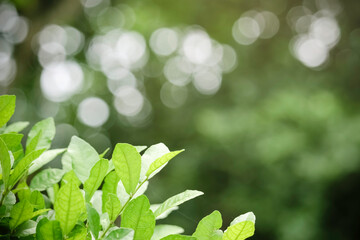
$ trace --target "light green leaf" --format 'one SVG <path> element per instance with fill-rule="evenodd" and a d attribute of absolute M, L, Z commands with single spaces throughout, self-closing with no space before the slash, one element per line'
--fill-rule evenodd
<path fill-rule="evenodd" d="M 51 145 L 51 141 L 52 141 L 55 135 L 55 124 L 53 118 L 47 118 L 35 124 L 30 131 L 28 135 L 28 138 L 26 144 L 26 155 L 34 150 L 45 149 L 49 149 Z"/>
<path fill-rule="evenodd" d="M 7 147 L 4 141 L 0 137 L 0 160 L 2 172 L 2 179 L 6 188 L 8 188 L 9 184 L 9 179 L 11 167 L 11 162 L 9 152 Z"/>
<path fill-rule="evenodd" d="M 102 193 L 103 191 L 102 198 L 102 212 L 105 212 L 105 205 L 108 199 L 108 194 L 117 194 L 117 189 L 118 183 L 120 179 L 116 172 L 112 171 L 105 177 L 104 183 L 102 187 Z"/>
<path fill-rule="evenodd" d="M 54 204 L 56 197 L 56 196 L 59 190 L 59 186 L 58 184 L 54 184 L 53 186 L 47 189 L 46 188 L 47 194 L 52 204 L 53 202 Z"/>
<path fill-rule="evenodd" d="M 84 188 L 86 195 L 86 200 L 88 203 L 95 192 L 100 186 L 107 172 L 109 163 L 107 159 L 100 159 L 94 166 L 91 170 L 90 175 L 90 177 L 86 180 L 84 184 Z"/>
<path fill-rule="evenodd" d="M 104 157 L 110 149 L 111 148 L 106 148 L 108 149 L 105 149 L 103 153 L 99 154 L 100 159 Z"/>
<path fill-rule="evenodd" d="M 14 229 L 22 223 L 32 218 L 33 212 L 33 207 L 31 203 L 27 200 L 26 199 L 22 201 L 21 201 L 14 205 L 10 213 L 10 216 L 11 218 L 9 222 L 10 229 L 12 230 Z"/>
<path fill-rule="evenodd" d="M 160 240 L 160 239 L 165 237 L 169 235 L 176 234 L 180 234 L 184 232 L 184 229 L 178 226 L 172 225 L 156 225 L 154 231 L 153 235 L 151 238 L 151 240 Z"/>
<path fill-rule="evenodd" d="M 12 95 L 4 95 L 0 96 L 0 127 L 4 126 L 10 119 L 14 113 L 15 109 L 15 106 L 16 96 Z"/>
<path fill-rule="evenodd" d="M 125 209 L 124 213 L 122 215 L 121 227 L 134 229 L 135 233 L 134 236 L 134 240 L 150 240 L 153 234 L 155 226 L 155 217 L 153 213 L 150 209 L 150 205 L 149 201 L 145 195 L 141 195 L 141 196 L 131 201 Z"/>
<path fill-rule="evenodd" d="M 222 224 L 222 220 L 221 215 L 219 211 L 214 211 L 209 215 L 203 218 L 199 223 L 195 231 L 192 236 L 196 237 L 199 240 L 213 240 L 219 238 L 217 237 L 218 235 L 217 230 L 221 228 Z"/>
<path fill-rule="evenodd" d="M 32 152 L 21 159 L 15 168 L 13 172 L 10 177 L 9 184 L 10 187 L 13 187 L 27 171 L 29 168 L 32 162 L 42 154 L 45 150 L 46 149 L 41 149 Z"/>
<path fill-rule="evenodd" d="M 16 133 L 20 132 L 24 129 L 29 125 L 29 122 L 16 122 L 11 124 L 5 128 L 4 133 Z"/>
<path fill-rule="evenodd" d="M 160 215 L 161 216 L 156 217 L 156 220 L 164 219 L 164 218 L 168 217 L 169 214 L 174 211 L 178 210 L 180 208 L 177 206 L 174 207 L 169 209 Z M 157 211 L 155 210 L 158 209 L 161 204 L 151 204 L 150 208 L 153 212 Z"/>
<path fill-rule="evenodd" d="M 87 233 L 87 229 L 84 226 L 77 224 L 74 228 L 70 233 L 68 236 L 67 240 L 86 240 Z"/>
<path fill-rule="evenodd" d="M 102 212 L 102 191 L 100 190 L 96 190 L 94 194 L 90 201 L 91 204 L 94 209 L 96 209 L 96 210 L 100 215 Z"/>
<path fill-rule="evenodd" d="M 203 194 L 204 193 L 196 190 L 187 190 L 183 192 L 172 197 L 168 199 L 163 203 L 160 206 L 154 213 L 156 218 L 157 217 L 159 216 L 168 210 L 185 202 L 194 198 Z"/>
<path fill-rule="evenodd" d="M 185 150 L 178 150 L 180 151 L 175 151 L 168 153 L 157 159 L 152 163 L 151 164 L 147 172 L 146 173 L 146 177 L 151 178 L 157 173 L 173 158 L 180 153 L 184 151 Z"/>
<path fill-rule="evenodd" d="M 95 238 L 96 239 L 98 239 L 98 236 L 101 229 L 100 221 L 100 217 L 98 212 L 88 203 L 86 204 L 87 214 L 87 219 L 90 231 L 91 231 Z"/>
<path fill-rule="evenodd" d="M 37 209 L 41 209 L 45 208 L 45 201 L 43 195 L 38 191 L 33 191 L 30 196 L 30 202 L 33 206 L 33 207 Z"/>
<path fill-rule="evenodd" d="M 251 212 L 241 215 L 233 220 L 229 227 L 225 231 L 223 236 L 223 240 L 241 240 L 245 239 L 254 235 L 255 227 L 255 215 Z"/>
<path fill-rule="evenodd" d="M 29 169 L 29 174 L 31 174 L 33 173 L 48 163 L 54 159 L 59 155 L 66 151 L 66 148 L 61 148 L 63 149 L 54 149 L 46 151 L 39 157 L 35 160 L 34 160 L 32 165 Z"/>
<path fill-rule="evenodd" d="M 191 236 L 181 235 L 173 234 L 175 235 L 170 235 L 161 239 L 162 240 L 197 240 L 196 238 Z"/>
<path fill-rule="evenodd" d="M 71 181 L 61 187 L 56 197 L 54 206 L 56 221 L 57 219 L 60 223 L 61 228 L 64 235 L 67 235 L 74 227 L 81 214 L 84 212 L 85 204 L 83 196 L 80 190 L 74 182 Z"/>
<path fill-rule="evenodd" d="M 43 191 L 51 187 L 55 184 L 59 182 L 63 176 L 65 172 L 64 170 L 60 169 L 50 169 L 52 168 L 43 170 L 34 177 L 31 182 L 30 187 L 30 188 L 34 190 Z"/>
<path fill-rule="evenodd" d="M 72 168 L 79 179 L 83 183 L 89 178 L 91 169 L 96 163 L 100 158 L 98 154 L 94 148 L 89 144 L 85 141 L 78 137 L 74 136 L 71 139 L 70 143 L 66 152 L 62 158 L 63 169 L 69 172 Z"/>
<path fill-rule="evenodd" d="M 120 180 L 118 183 L 117 191 L 117 195 L 122 205 L 123 205 L 127 202 L 130 197 L 130 196 L 126 191 L 124 186 Z M 133 194 L 132 198 L 135 198 L 145 193 L 149 184 L 149 181 L 145 181 L 138 189 L 135 194 Z"/>
<path fill-rule="evenodd" d="M 104 212 L 106 213 L 101 214 L 100 217 L 100 223 L 102 227 L 102 229 L 107 229 L 110 225 L 110 221 L 108 213 Z"/>
<path fill-rule="evenodd" d="M 134 234 L 134 230 L 132 229 L 124 228 L 120 228 L 112 231 L 106 236 L 105 240 L 133 240 Z"/>
<path fill-rule="evenodd" d="M 141 156 L 131 144 L 118 143 L 115 148 L 112 156 L 112 160 L 115 166 L 115 170 L 123 184 L 128 194 L 133 194 L 138 184 L 140 176 L 141 164 Z"/>
<path fill-rule="evenodd" d="M 106 202 L 105 209 L 108 214 L 111 221 L 115 221 L 119 214 L 120 214 L 121 206 L 120 200 L 119 200 L 115 194 L 109 193 L 108 195 L 108 199 Z"/>
<path fill-rule="evenodd" d="M 64 186 L 62 185 L 69 183 L 67 182 L 72 182 L 76 184 L 78 186 L 82 185 L 81 184 L 81 182 L 76 175 L 72 169 L 71 171 L 67 172 L 63 177 L 61 181 L 61 186 Z"/>
<path fill-rule="evenodd" d="M 37 239 L 40 240 L 61 240 L 63 239 L 62 232 L 60 224 L 60 222 L 55 220 L 45 222 L 47 220 L 44 220 L 44 222 L 46 223 L 41 224 L 40 227 L 38 227 L 36 228 L 40 230 L 37 230 Z M 40 224 L 41 221 L 43 221 L 42 219 L 38 224 Z"/>
<path fill-rule="evenodd" d="M 140 181 L 143 181 L 146 177 L 145 175 L 149 168 L 152 163 L 157 159 L 166 154 L 170 152 L 166 145 L 162 143 L 158 143 L 149 147 L 144 153 L 141 158 L 141 168 Z"/>
<path fill-rule="evenodd" d="M 32 218 L 33 218 L 39 215 L 41 215 L 41 214 L 51 210 L 52 209 L 41 209 L 39 210 L 38 210 L 32 213 L 31 219 Z"/>

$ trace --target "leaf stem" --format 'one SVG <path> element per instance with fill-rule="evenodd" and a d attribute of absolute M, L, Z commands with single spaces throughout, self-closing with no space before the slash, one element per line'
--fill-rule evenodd
<path fill-rule="evenodd" d="M 146 179 L 138 185 L 134 192 L 135 193 L 130 194 L 129 198 L 128 199 L 125 204 L 124 204 L 120 210 L 119 214 L 118 215 L 115 219 L 115 220 L 111 221 L 109 225 L 106 229 L 101 235 L 99 239 L 99 240 L 102 239 L 111 227 L 111 226 L 119 216 L 120 216 L 125 209 L 125 208 L 132 199 L 133 197 L 143 184 L 147 181 L 148 181 L 148 177 L 146 177 Z"/>

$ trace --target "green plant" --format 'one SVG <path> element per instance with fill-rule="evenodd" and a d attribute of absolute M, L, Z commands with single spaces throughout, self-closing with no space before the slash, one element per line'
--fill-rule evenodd
<path fill-rule="evenodd" d="M 161 204 L 150 205 L 148 198 L 144 195 L 150 179 L 154 176 L 173 158 L 184 150 L 170 152 L 164 144 L 157 144 L 150 147 L 141 156 L 140 152 L 144 151 L 146 147 L 120 143 L 116 145 L 110 160 L 104 158 L 109 149 L 99 155 L 86 141 L 73 136 L 67 149 L 55 149 L 49 150 L 52 140 L 55 135 L 55 127 L 53 119 L 49 118 L 41 121 L 34 125 L 28 134 L 25 151 L 21 143 L 23 135 L 18 133 L 28 126 L 28 122 L 19 122 L 6 126 L 15 110 L 15 96 L 2 95 L 0 99 L 0 144 L 1 178 L 0 222 L 1 238 L 38 239 L 42 240 L 53 239 L 105 239 L 109 240 L 116 239 L 154 240 L 158 239 L 175 240 L 179 239 L 218 240 L 233 240 L 246 239 L 254 234 L 255 215 L 250 212 L 235 218 L 229 227 L 224 232 L 220 230 L 222 223 L 221 213 L 215 211 L 201 220 L 192 236 L 179 235 L 184 231 L 181 227 L 170 225 L 155 225 L 157 219 L 165 218 L 170 212 L 176 210 L 180 204 L 203 194 L 201 191 L 187 190 L 168 199 Z M 39 171 L 42 167 L 54 159 L 61 154 L 62 169 L 50 168 Z M 27 176 L 36 172 L 29 185 Z M 120 219 L 120 227 L 116 224 Z"/>

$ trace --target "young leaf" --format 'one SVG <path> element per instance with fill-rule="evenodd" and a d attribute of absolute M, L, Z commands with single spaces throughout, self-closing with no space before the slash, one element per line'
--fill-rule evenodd
<path fill-rule="evenodd" d="M 98 239 L 98 236 L 101 229 L 100 221 L 100 217 L 98 212 L 88 203 L 86 204 L 87 214 L 87 219 L 89 227 L 90 230 L 95 238 L 96 239 Z"/>
<path fill-rule="evenodd" d="M 156 218 L 157 217 L 159 216 L 168 210 L 185 202 L 194 198 L 198 196 L 203 195 L 203 192 L 198 191 L 194 190 L 187 190 L 170 198 L 160 205 L 158 209 L 154 212 Z"/>
<path fill-rule="evenodd" d="M 197 240 L 196 238 L 191 236 L 181 235 L 173 234 L 175 235 L 170 235 L 161 239 L 162 240 Z"/>
<path fill-rule="evenodd" d="M 170 152 L 166 145 L 162 143 L 158 143 L 149 147 L 144 153 L 141 158 L 141 168 L 140 181 L 143 181 L 146 177 L 145 175 L 149 168 L 152 163 L 157 159 L 166 154 Z"/>
<path fill-rule="evenodd" d="M 20 179 L 26 172 L 30 166 L 31 163 L 42 154 L 45 150 L 46 149 L 41 149 L 32 152 L 21 159 L 15 168 L 13 172 L 10 177 L 9 184 L 9 186 L 13 187 Z"/>
<path fill-rule="evenodd" d="M 5 128 L 4 133 L 16 133 L 20 132 L 24 129 L 29 125 L 29 122 L 16 122 L 11 124 Z"/>
<path fill-rule="evenodd" d="M 12 191 L 16 193 L 17 193 L 17 194 L 19 201 L 25 200 L 26 199 L 30 200 L 31 192 L 26 182 L 22 182 L 18 184 L 16 189 Z"/>
<path fill-rule="evenodd" d="M 150 205 L 149 201 L 145 195 L 141 195 L 141 196 L 131 201 L 127 207 L 126 207 L 124 212 L 122 216 L 121 227 L 134 229 L 135 233 L 134 236 L 134 240 L 150 240 L 153 234 L 155 226 L 155 217 L 153 213 L 150 209 Z"/>
<path fill-rule="evenodd" d="M 63 176 L 65 172 L 64 170 L 60 169 L 53 169 L 49 168 L 51 169 L 46 169 L 37 174 L 32 180 L 30 186 L 30 188 L 34 190 L 43 191 L 51 187 L 55 184 L 59 182 Z"/>
<path fill-rule="evenodd" d="M 196 230 L 192 236 L 197 238 L 197 240 L 213 240 L 218 239 L 218 235 L 217 231 L 222 225 L 222 220 L 221 215 L 219 211 L 214 211 L 209 215 L 203 218 L 199 223 L 196 229 Z"/>
<path fill-rule="evenodd" d="M 118 143 L 115 148 L 112 156 L 112 160 L 115 166 L 115 170 L 123 184 L 128 194 L 132 194 L 135 190 L 138 184 L 140 176 L 141 164 L 141 156 L 131 144 Z"/>
<path fill-rule="evenodd" d="M 84 188 L 86 195 L 86 200 L 88 203 L 91 199 L 91 198 L 97 189 L 98 189 L 107 173 L 109 162 L 108 164 L 108 160 L 104 159 L 100 159 L 94 166 L 91 170 L 90 175 L 90 177 L 86 180 L 84 184 Z"/>
<path fill-rule="evenodd" d="M 11 167 L 11 162 L 9 152 L 7 147 L 4 141 L 0 137 L 0 160 L 2 172 L 2 179 L 4 183 L 5 187 L 5 190 L 9 185 L 9 179 Z"/>
<path fill-rule="evenodd" d="M 134 146 L 139 153 L 140 153 L 148 147 L 146 146 Z"/>
<path fill-rule="evenodd" d="M 42 149 L 49 149 L 51 144 L 51 142 L 55 135 L 55 126 L 53 118 L 47 118 L 35 124 L 30 131 L 28 135 L 28 138 L 26 144 L 26 154 L 27 154 L 35 150 Z"/>
<path fill-rule="evenodd" d="M 104 183 L 102 187 L 102 193 L 103 191 L 102 198 L 102 212 L 106 212 L 105 205 L 108 199 L 108 194 L 117 194 L 117 189 L 118 183 L 120 179 L 116 172 L 112 171 L 105 177 Z"/>
<path fill-rule="evenodd" d="M 34 160 L 32 165 L 29 169 L 29 174 L 31 174 L 33 173 L 51 161 L 56 157 L 66 151 L 66 149 L 64 148 L 62 149 L 54 149 L 46 151 L 39 157 L 35 160 Z"/>
<path fill-rule="evenodd" d="M 100 154 L 99 155 L 100 159 L 104 157 L 110 149 L 111 148 L 108 148 L 104 150 L 105 151 Z"/>
<path fill-rule="evenodd" d="M 47 223 L 46 220 L 42 220 L 38 223 L 39 226 L 41 227 L 37 227 L 37 239 L 40 240 L 61 240 L 63 239 L 62 232 L 60 225 L 60 222 L 55 220 L 51 221 L 47 221 Z M 41 221 L 44 221 L 45 222 L 45 223 L 41 224 L 40 225 Z"/>
<path fill-rule="evenodd" d="M 241 215 L 233 220 L 230 225 L 225 231 L 223 236 L 223 240 L 241 240 L 245 239 L 254 235 L 255 227 L 255 216 L 252 212 L 248 212 L 248 213 Z"/>
<path fill-rule="evenodd" d="M 63 169 L 69 172 L 72 168 L 79 179 L 83 183 L 89 178 L 90 172 L 92 168 L 100 158 L 98 154 L 94 148 L 89 144 L 85 141 L 78 137 L 74 136 L 71 139 L 70 143 L 66 152 L 62 158 Z"/>
<path fill-rule="evenodd" d="M 176 234 L 180 234 L 184 232 L 184 229 L 178 226 L 172 225 L 156 225 L 154 231 L 153 235 L 151 238 L 151 240 L 160 240 L 160 239 L 165 237 L 169 235 Z"/>
<path fill-rule="evenodd" d="M 45 208 L 45 201 L 43 195 L 38 191 L 33 191 L 30 196 L 30 202 L 33 206 L 33 207 L 37 209 L 41 209 Z"/>
<path fill-rule="evenodd" d="M 21 201 L 14 205 L 10 213 L 10 216 L 11 218 L 9 222 L 10 229 L 12 230 L 14 229 L 22 223 L 32 218 L 33 212 L 33 207 L 31 203 L 27 200 L 26 199 L 22 201 Z"/>
<path fill-rule="evenodd" d="M 77 222 L 85 207 L 84 199 L 82 194 L 80 190 L 73 181 L 68 182 L 68 183 L 61 187 L 56 197 L 54 207 L 56 220 L 60 221 L 60 224 L 63 234 L 66 235 L 73 229 Z"/>
<path fill-rule="evenodd" d="M 0 127 L 4 126 L 10 119 L 14 113 L 15 109 L 15 106 L 16 96 L 12 95 L 4 95 L 0 96 Z"/>
<path fill-rule="evenodd" d="M 149 179 L 155 175 L 157 173 L 173 158 L 180 153 L 184 151 L 185 150 L 178 150 L 180 151 L 175 151 L 168 153 L 157 159 L 152 163 L 151 164 L 147 172 L 146 173 L 146 177 L 150 178 Z"/>
<path fill-rule="evenodd" d="M 116 195 L 109 193 L 108 195 L 108 199 L 106 202 L 105 209 L 106 211 L 109 215 L 110 221 L 115 221 L 119 214 L 120 214 L 121 206 L 120 200 L 118 199 Z"/>
<path fill-rule="evenodd" d="M 120 228 L 112 231 L 106 236 L 105 240 L 120 240 L 118 239 L 125 240 L 133 240 L 134 238 L 134 230 L 132 229 L 124 228 Z"/>
<path fill-rule="evenodd" d="M 76 186 L 80 187 L 79 186 L 81 185 L 81 181 L 78 178 L 73 170 L 72 170 L 68 172 L 63 176 L 63 177 L 61 181 L 61 186 L 64 186 L 62 185 L 69 183 L 67 182 L 72 182 L 76 184 Z"/>

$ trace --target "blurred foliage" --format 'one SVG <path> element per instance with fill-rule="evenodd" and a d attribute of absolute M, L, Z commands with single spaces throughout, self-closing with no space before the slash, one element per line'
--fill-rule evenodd
<path fill-rule="evenodd" d="M 150 188 L 148 193 L 151 200 L 156 202 L 190 186 L 204 191 L 207 196 L 206 200 L 200 199 L 172 214 L 169 220 L 187 229 L 194 229 L 201 216 L 206 215 L 216 208 L 223 212 L 225 226 L 239 212 L 253 211 L 257 216 L 257 231 L 254 239 L 359 239 L 359 210 L 360 140 L 359 82 L 360 70 L 360 1 L 347 1 L 322 0 L 297 2 L 284 0 L 268 1 L 264 0 L 248 1 L 224 0 L 175 1 L 163 0 L 141 1 L 111 1 L 112 6 L 120 6 L 122 16 L 109 14 L 89 16 L 79 1 L 18 0 L 14 2 L 20 15 L 29 19 L 29 33 L 24 42 L 16 46 L 13 54 L 18 66 L 17 75 L 10 85 L 2 88 L 1 93 L 17 94 L 18 104 L 13 121 L 22 120 L 36 121 L 45 117 L 54 116 L 57 126 L 57 135 L 53 143 L 54 147 L 65 147 L 72 135 L 78 135 L 90 142 L 100 152 L 117 142 L 148 145 L 163 141 L 172 149 L 186 148 L 186 152 L 175 162 L 170 164 L 166 173 L 160 174 L 154 189 Z M 233 71 L 222 75 L 221 88 L 213 95 L 201 94 L 193 84 L 186 85 L 187 99 L 181 106 L 170 108 L 164 105 L 159 91 L 167 80 L 162 71 L 167 58 L 157 56 L 153 51 L 147 50 L 149 57 L 146 65 L 133 71 L 138 83 L 138 89 L 146 98 L 151 112 L 141 124 L 134 124 L 126 117 L 117 113 L 113 105 L 114 97 L 107 87 L 105 74 L 92 68 L 87 61 L 86 51 L 93 36 L 107 33 L 106 27 L 134 30 L 142 34 L 149 45 L 150 36 L 156 29 L 164 27 L 175 28 L 185 31 L 190 26 L 201 26 L 211 38 L 234 49 L 237 56 L 237 66 Z M 42 68 L 32 48 L 34 36 L 48 24 L 70 25 L 85 35 L 85 49 L 69 58 L 81 64 L 84 74 L 84 88 L 67 101 L 58 103 L 47 100 L 39 87 Z M 330 49 L 326 61 L 313 69 L 295 58 L 292 52 L 292 42 L 298 33 L 288 24 L 289 12 L 294 7 L 303 5 L 315 15 L 324 2 L 341 7 L 335 17 L 341 33 L 339 41 Z M 259 39 L 249 45 L 239 45 L 232 36 L 232 27 L 242 14 L 250 10 L 269 11 L 275 14 L 280 22 L 280 29 L 273 38 Z M 78 119 L 78 106 L 83 99 L 95 96 L 104 100 L 110 105 L 110 118 L 100 127 L 89 127 Z M 307 54 L 318 54 L 314 51 Z"/>

